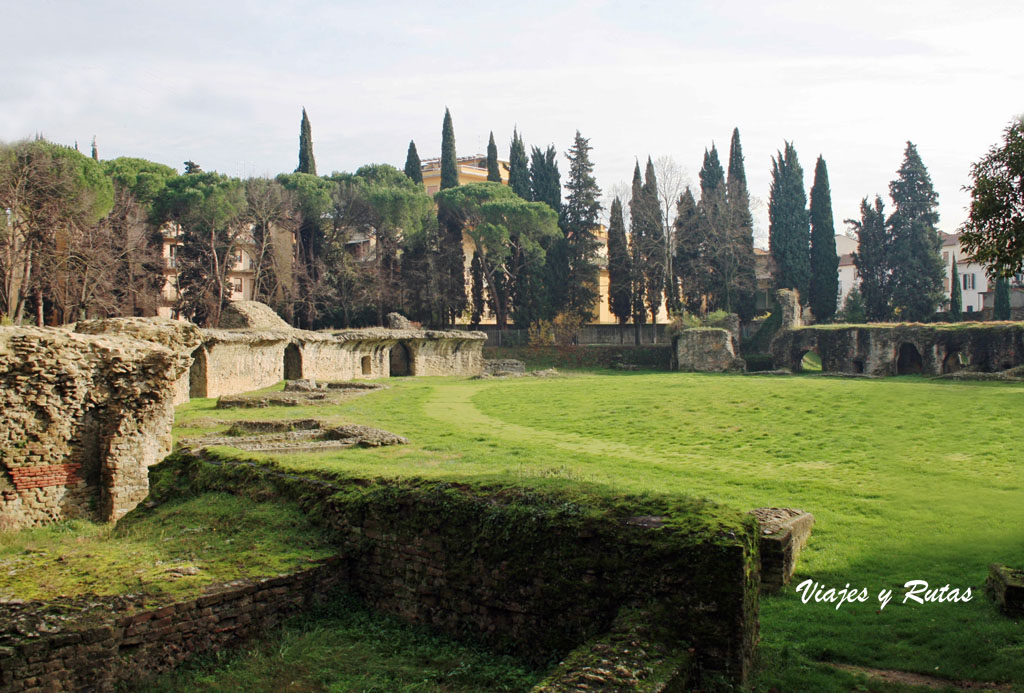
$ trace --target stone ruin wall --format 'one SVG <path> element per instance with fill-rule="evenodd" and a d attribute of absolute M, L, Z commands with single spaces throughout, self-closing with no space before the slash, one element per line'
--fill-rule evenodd
<path fill-rule="evenodd" d="M 0 529 L 17 529 L 72 517 L 117 521 L 148 495 L 148 466 L 159 462 L 170 452 L 174 399 L 179 380 L 189 371 L 188 348 L 196 344 L 194 332 L 153 321 L 125 320 L 125 333 L 119 336 L 75 333 L 63 328 L 0 327 L 0 490 Z M 84 332 L 96 326 L 83 325 Z"/>
<path fill-rule="evenodd" d="M 733 333 L 729 329 L 713 327 L 685 328 L 674 340 L 675 370 L 690 372 L 724 372 L 743 371 L 746 365 L 744 361 L 736 356 Z"/>
<path fill-rule="evenodd" d="M 237 330 L 202 330 L 203 344 L 192 353 L 193 361 L 189 376 L 189 396 L 199 398 L 234 394 L 260 389 L 274 385 L 283 379 L 285 351 L 292 338 L 291 332 Z"/>
<path fill-rule="evenodd" d="M 917 373 L 925 375 L 939 375 L 967 369 L 984 372 L 996 372 L 1024 363 L 1024 323 L 981 324 L 976 325 L 922 324 L 832 326 L 805 327 L 780 331 L 771 345 L 775 367 L 800 371 L 803 356 L 811 350 L 820 356 L 824 372 L 887 376 Z"/>

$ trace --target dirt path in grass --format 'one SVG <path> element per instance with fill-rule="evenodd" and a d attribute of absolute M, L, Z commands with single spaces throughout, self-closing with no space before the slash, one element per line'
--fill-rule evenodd
<path fill-rule="evenodd" d="M 914 673 L 895 670 L 881 669 L 837 663 L 826 663 L 831 667 L 852 673 L 865 675 L 870 678 L 892 683 L 923 687 L 934 689 L 947 689 L 951 687 L 965 691 L 986 691 L 1011 692 L 1015 689 L 1010 684 L 1001 684 L 977 682 L 964 680 L 950 680 Z"/>

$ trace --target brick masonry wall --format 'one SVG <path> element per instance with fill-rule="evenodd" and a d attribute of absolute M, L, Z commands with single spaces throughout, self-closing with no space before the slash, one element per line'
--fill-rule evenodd
<path fill-rule="evenodd" d="M 196 655 L 238 645 L 278 625 L 285 617 L 311 606 L 345 580 L 344 566 L 333 558 L 322 565 L 287 575 L 257 580 L 240 580 L 214 586 L 198 597 L 154 608 L 142 608 L 122 598 L 96 598 L 51 604 L 31 603 L 0 603 L 0 693 L 22 693 L 32 691 L 113 691 L 120 683 L 137 682 L 166 671 Z"/>

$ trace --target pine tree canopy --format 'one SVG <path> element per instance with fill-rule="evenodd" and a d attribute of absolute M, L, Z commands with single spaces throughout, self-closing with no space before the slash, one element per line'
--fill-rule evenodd
<path fill-rule="evenodd" d="M 423 182 L 421 161 L 418 154 L 414 141 L 410 140 L 404 171 L 407 176 L 416 183 L 422 184 Z"/>
<path fill-rule="evenodd" d="M 860 281 L 860 293 L 863 299 L 867 321 L 884 321 L 891 317 L 891 256 L 892 238 L 885 220 L 884 204 L 880 196 L 876 196 L 873 205 L 869 203 L 868 198 L 862 200 L 860 208 L 860 220 L 846 220 L 856 234 L 858 241 L 857 249 L 853 256 L 854 261 Z"/>
<path fill-rule="evenodd" d="M 810 200 L 811 246 L 811 276 L 808 301 L 817 322 L 828 322 L 834 317 L 837 308 L 838 292 L 838 267 L 839 259 L 836 251 L 834 221 L 832 209 L 830 188 L 826 163 L 820 155 L 816 164 L 814 182 L 811 189 Z"/>
<path fill-rule="evenodd" d="M 445 190 L 459 185 L 455 137 L 452 119 L 448 108 L 446 108 L 443 124 L 442 133 L 441 156 L 441 174 L 440 189 Z"/>
<path fill-rule="evenodd" d="M 314 157 L 310 123 L 305 109 L 303 107 L 300 128 L 299 161 L 295 172 L 316 175 L 316 166 Z"/>
<path fill-rule="evenodd" d="M 494 139 L 493 130 L 489 137 L 489 142 L 487 148 L 487 181 L 502 183 L 499 167 L 497 149 Z"/>
<path fill-rule="evenodd" d="M 571 149 L 565 154 L 570 164 L 566 185 L 566 198 L 561 210 L 560 225 L 566 240 L 569 271 L 567 293 L 567 309 L 585 320 L 591 320 L 599 293 L 598 286 L 599 270 L 597 259 L 599 244 L 596 233 L 598 228 L 601 205 L 599 199 L 601 192 L 593 175 L 593 165 L 590 160 L 591 145 L 577 130 Z"/>

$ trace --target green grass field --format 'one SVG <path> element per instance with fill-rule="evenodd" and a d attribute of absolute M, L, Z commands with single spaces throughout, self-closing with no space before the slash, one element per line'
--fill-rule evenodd
<path fill-rule="evenodd" d="M 1024 387 L 1011 384 L 944 382 L 908 378 L 883 379 L 606 373 L 574 373 L 558 379 L 473 380 L 436 378 L 390 379 L 391 388 L 335 407 L 215 411 L 212 400 L 197 400 L 178 409 L 181 432 L 198 419 L 296 418 L 318 416 L 378 426 L 412 439 L 409 446 L 311 455 L 274 456 L 279 463 L 295 469 L 339 468 L 354 474 L 461 479 L 542 486 L 567 480 L 615 493 L 653 490 L 708 497 L 742 509 L 764 506 L 798 507 L 815 513 L 817 523 L 793 584 L 809 578 L 832 588 L 868 588 L 870 602 L 836 608 L 830 603 L 801 603 L 792 586 L 778 596 L 762 599 L 760 690 L 848 690 L 855 680 L 821 663 L 836 662 L 921 673 L 951 680 L 1010 682 L 1024 690 L 1024 623 L 1000 616 L 982 589 L 989 562 L 1024 564 L 1024 463 L 1018 446 Z M 972 588 L 970 603 L 901 603 L 904 582 L 924 579 L 933 587 Z M 877 595 L 882 588 L 894 590 L 893 601 L 880 611 Z"/>

